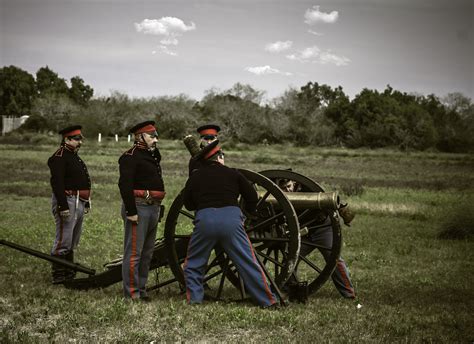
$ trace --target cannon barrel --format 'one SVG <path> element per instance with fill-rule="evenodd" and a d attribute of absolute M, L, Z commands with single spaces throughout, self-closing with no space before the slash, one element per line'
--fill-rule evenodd
<path fill-rule="evenodd" d="M 75 263 L 43 253 L 44 252 L 37 251 L 27 247 L 20 245 L 4 240 L 0 240 L 0 245 L 4 245 L 17 250 L 28 254 L 57 264 L 71 269 L 85 273 L 89 275 L 94 275 L 96 271 L 87 267 L 80 265 L 82 264 Z"/>
<path fill-rule="evenodd" d="M 337 192 L 284 192 L 285 195 L 291 203 L 296 210 L 303 209 L 338 210 L 340 206 L 340 200 L 339 196 Z M 276 205 L 279 204 L 274 197 L 270 195 L 265 200 L 271 204 Z M 259 197 L 265 197 L 265 191 L 259 191 Z"/>

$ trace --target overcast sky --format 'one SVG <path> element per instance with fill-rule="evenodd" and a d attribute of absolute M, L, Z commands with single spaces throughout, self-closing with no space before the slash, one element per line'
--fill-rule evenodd
<path fill-rule="evenodd" d="M 342 0 L 320 1 L 290 0 L 210 0 L 206 1 L 186 0 L 129 0 L 125 1 L 103 0 L 0 0 L 0 66 L 14 65 L 34 74 L 39 68 L 47 65 L 65 79 L 78 75 L 95 90 L 95 96 L 106 96 L 115 90 L 137 97 L 187 94 L 198 101 L 210 88 L 227 89 L 238 81 L 266 92 L 268 98 L 279 96 L 290 87 L 298 88 L 310 81 L 341 87 L 352 98 L 364 88 L 383 90 L 388 83 L 397 90 L 442 96 L 452 92 L 460 92 L 474 100 L 474 0 Z"/>

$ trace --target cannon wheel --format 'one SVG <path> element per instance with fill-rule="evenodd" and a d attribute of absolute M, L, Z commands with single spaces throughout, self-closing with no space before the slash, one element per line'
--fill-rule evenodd
<path fill-rule="evenodd" d="M 256 257 L 263 266 L 269 280 L 278 286 L 282 285 L 291 277 L 297 261 L 300 243 L 299 225 L 295 210 L 282 191 L 269 179 L 260 174 L 247 170 L 239 170 L 251 183 L 259 191 L 263 191 L 264 196 L 260 199 L 257 206 L 258 216 L 247 217 L 244 226 L 256 253 Z M 170 208 L 166 219 L 164 235 L 169 266 L 179 283 L 184 286 L 184 274 L 181 266 L 185 259 L 179 251 L 176 244 L 184 239 L 189 241 L 193 228 L 194 214 L 186 210 L 183 205 L 182 191 L 175 199 Z M 238 276 L 237 269 L 228 259 L 225 253 L 217 247 L 210 259 L 204 280 L 209 286 L 211 290 L 216 291 L 211 283 L 218 283 L 217 295 L 209 295 L 214 297 L 219 298 L 225 278 L 241 290 L 242 296 L 246 295 L 242 283 Z M 271 257 L 266 254 L 271 247 L 279 247 L 280 255 Z M 278 201 L 278 210 L 265 201 L 270 195 Z M 239 202 L 243 208 L 243 201 Z"/>
<path fill-rule="evenodd" d="M 301 238 L 301 250 L 296 268 L 293 274 L 293 280 L 299 281 L 305 279 L 308 283 L 309 293 L 314 293 L 328 280 L 335 268 L 339 257 L 342 243 L 341 229 L 337 212 L 332 211 L 326 212 L 315 210 L 306 209 L 297 211 L 298 218 L 301 230 L 305 230 L 305 226 L 311 234 L 317 235 L 317 232 L 323 230 L 332 232 L 332 247 L 325 247 L 315 244 L 310 241 L 310 235 L 303 235 Z M 258 172 L 275 182 L 280 178 L 291 180 L 298 184 L 301 192 L 324 192 L 323 188 L 318 184 L 309 178 L 289 170 L 267 170 Z M 303 252 L 309 247 L 314 247 L 313 251 L 307 255 Z M 331 224 L 323 225 L 324 221 L 329 217 Z M 321 253 L 325 253 L 326 259 Z"/>

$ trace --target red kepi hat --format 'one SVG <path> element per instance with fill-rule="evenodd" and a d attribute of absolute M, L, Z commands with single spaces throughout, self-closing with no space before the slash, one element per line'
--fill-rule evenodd
<path fill-rule="evenodd" d="M 134 134 L 147 133 L 156 133 L 155 121 L 147 121 L 137 124 L 130 129 L 129 132 Z"/>
<path fill-rule="evenodd" d="M 209 124 L 199 127 L 197 130 L 201 137 L 207 135 L 212 135 L 217 136 L 218 132 L 222 129 L 217 125 L 212 124 Z"/>
<path fill-rule="evenodd" d="M 83 137 L 82 132 L 81 133 L 82 126 L 80 125 L 73 125 L 75 126 L 70 126 L 63 129 L 57 133 L 63 136 L 63 138 L 75 136 L 79 136 Z"/>
<path fill-rule="evenodd" d="M 205 147 L 200 150 L 201 151 L 192 157 L 193 161 L 202 160 L 206 160 L 210 158 L 221 150 L 220 146 L 218 145 L 220 140 L 216 140 L 211 143 Z"/>

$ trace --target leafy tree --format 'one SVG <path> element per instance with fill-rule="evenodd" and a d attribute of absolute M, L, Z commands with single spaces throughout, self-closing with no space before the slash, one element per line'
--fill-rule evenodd
<path fill-rule="evenodd" d="M 31 107 L 34 100 L 37 94 L 34 77 L 26 71 L 14 66 L 7 67 L 0 68 L 0 111 L 2 115 L 11 116 L 15 116 L 30 115 Z"/>
<path fill-rule="evenodd" d="M 28 118 L 25 122 L 21 127 L 22 130 L 40 132 L 44 131 L 49 129 L 50 124 L 49 124 L 47 119 L 39 115 L 32 115 L 28 117 Z"/>
<path fill-rule="evenodd" d="M 67 84 L 65 79 L 59 77 L 57 73 L 54 72 L 47 66 L 39 69 L 36 74 L 36 82 L 38 91 L 40 96 L 49 94 L 64 95 L 68 95 L 69 91 Z"/>
<path fill-rule="evenodd" d="M 471 100 L 471 99 L 458 92 L 448 94 L 444 97 L 443 102 L 448 111 L 457 112 L 463 120 L 468 120 L 474 116 L 474 105 Z"/>
<path fill-rule="evenodd" d="M 347 122 L 349 128 L 350 123 L 349 135 L 346 141 L 350 146 L 356 147 L 359 146 L 380 147 L 389 146 L 397 144 L 396 135 L 396 130 L 401 125 L 399 116 L 400 110 L 397 101 L 386 95 L 381 94 L 375 90 L 364 89 L 361 93 L 357 95 L 351 103 L 350 110 L 350 115 L 351 120 Z"/>
<path fill-rule="evenodd" d="M 74 103 L 65 95 L 51 93 L 35 99 L 32 108 L 32 115 L 41 117 L 45 120 L 36 119 L 36 123 L 47 123 L 47 129 L 56 131 L 63 127 L 70 125 L 72 120 L 78 118 L 80 114 L 80 107 Z"/>
<path fill-rule="evenodd" d="M 309 82 L 297 92 L 286 96 L 293 96 L 293 101 L 287 101 L 288 104 L 292 104 L 292 108 L 285 111 L 290 118 L 289 133 L 294 140 L 299 144 L 306 144 L 329 145 L 334 144 L 338 141 L 338 137 L 344 136 L 343 123 L 345 119 L 349 100 L 340 86 L 333 90 L 330 86 L 323 84 L 321 85 L 316 82 Z"/>
<path fill-rule="evenodd" d="M 420 98 L 412 94 L 403 93 L 393 89 L 389 84 L 381 96 L 389 97 L 398 103 L 399 109 L 395 116 L 400 119 L 398 125 L 395 129 L 395 143 L 402 149 L 416 149 L 423 150 L 436 145 L 437 134 L 432 117 L 419 103 Z"/>
<path fill-rule="evenodd" d="M 264 91 L 258 90 L 247 84 L 236 83 L 229 89 L 221 93 L 224 95 L 229 94 L 227 95 L 232 95 L 246 101 L 252 102 L 256 104 L 260 104 L 265 93 Z"/>
<path fill-rule="evenodd" d="M 198 114 L 194 106 L 196 101 L 183 94 L 176 96 L 169 96 L 153 98 L 143 103 L 143 106 L 147 114 L 152 114 L 156 120 L 157 124 L 157 129 L 161 137 L 172 139 L 181 139 L 188 134 L 194 133 L 198 124 Z"/>
<path fill-rule="evenodd" d="M 432 94 L 420 100 L 420 105 L 432 116 L 437 135 L 436 148 L 442 151 L 457 152 L 467 151 L 474 148 L 473 136 L 474 124 L 473 126 L 472 104 L 469 106 L 470 100 L 457 94 L 449 94 L 446 98 L 444 103 L 436 96 Z"/>
<path fill-rule="evenodd" d="M 245 101 L 238 97 L 228 94 L 223 95 L 221 94 L 214 95 L 208 94 L 200 103 L 195 105 L 195 110 L 199 112 L 202 122 L 217 122 L 222 128 L 222 134 L 227 137 L 236 139 L 240 141 L 249 142 L 253 140 L 244 134 L 246 126 L 250 126 L 255 127 L 254 119 L 257 111 L 261 108 L 256 104 L 249 101 Z"/>
<path fill-rule="evenodd" d="M 74 76 L 76 77 L 71 78 L 71 86 L 69 90 L 69 97 L 77 104 L 82 105 L 86 105 L 92 97 L 94 92 L 92 88 L 88 85 L 85 85 L 83 79 L 78 76 Z"/>
<path fill-rule="evenodd" d="M 400 114 L 400 118 L 403 120 L 397 129 L 396 134 L 397 143 L 399 147 L 404 150 L 409 149 L 414 149 L 423 150 L 432 147 L 436 144 L 437 137 L 437 133 L 430 115 L 416 102 L 412 101 L 401 105 Z"/>
<path fill-rule="evenodd" d="M 271 109 L 259 105 L 265 92 L 256 90 L 250 86 L 237 83 L 230 89 L 220 92 L 214 89 L 207 91 L 205 97 L 193 107 L 199 115 L 199 120 L 201 123 L 210 122 L 215 122 L 221 125 L 222 129 L 222 136 L 244 142 L 252 143 L 272 140 L 276 139 L 274 134 L 265 134 L 270 125 L 275 126 L 276 115 L 274 117 Z"/>

